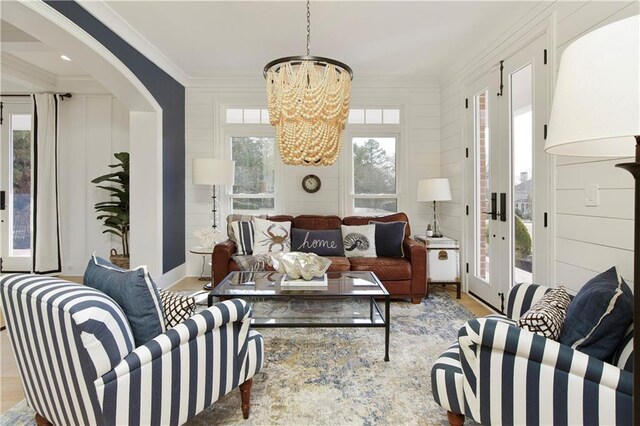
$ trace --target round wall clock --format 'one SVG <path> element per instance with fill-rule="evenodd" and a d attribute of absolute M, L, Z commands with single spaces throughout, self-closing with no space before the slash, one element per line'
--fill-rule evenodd
<path fill-rule="evenodd" d="M 318 191 L 320 189 L 321 185 L 321 181 L 319 177 L 315 175 L 310 174 L 310 175 L 305 176 L 302 181 L 302 186 L 305 191 L 309 193 L 314 193 Z"/>

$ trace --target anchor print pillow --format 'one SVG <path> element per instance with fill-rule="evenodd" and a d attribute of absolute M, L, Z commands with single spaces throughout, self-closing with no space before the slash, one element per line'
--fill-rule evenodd
<path fill-rule="evenodd" d="M 345 256 L 349 258 L 352 257 L 377 257 L 376 253 L 375 236 L 375 224 L 368 224 L 370 225 L 350 226 L 342 225 L 342 234 Z"/>
<path fill-rule="evenodd" d="M 290 231 L 291 227 L 291 222 L 276 222 L 258 218 L 254 218 L 254 228 L 253 255 L 265 254 L 279 252 L 289 252 L 291 245 Z"/>

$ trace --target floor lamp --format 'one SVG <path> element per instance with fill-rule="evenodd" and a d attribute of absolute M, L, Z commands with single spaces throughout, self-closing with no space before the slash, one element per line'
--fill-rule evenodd
<path fill-rule="evenodd" d="M 204 159 L 194 159 L 192 171 L 193 177 L 193 184 L 198 185 L 211 185 L 212 201 L 212 217 L 211 222 L 213 237 L 214 241 L 218 241 L 216 235 L 218 231 L 218 206 L 216 192 L 216 185 L 226 186 L 233 185 L 234 181 L 235 166 L 235 162 L 230 160 L 211 159 L 206 158 Z M 211 290 L 212 286 L 211 281 L 203 286 L 203 290 Z"/>
<path fill-rule="evenodd" d="M 447 201 L 452 199 L 450 190 L 449 181 L 447 178 L 433 178 L 419 181 L 417 201 L 433 201 L 433 237 L 439 238 L 443 236 L 440 230 L 437 214 L 436 201 Z"/>
<path fill-rule="evenodd" d="M 231 160 L 207 159 L 193 159 L 193 184 L 198 185 L 211 185 L 212 191 L 212 228 L 217 231 L 218 221 L 218 208 L 216 192 L 216 185 L 228 186 L 234 183 L 235 162 Z"/>
<path fill-rule="evenodd" d="M 633 16 L 599 28 L 574 41 L 563 53 L 558 75 L 545 150 L 550 154 L 593 157 L 632 157 L 635 153 L 635 162 L 624 163 L 615 165 L 629 171 L 635 179 L 634 250 L 634 360 L 633 424 L 640 424 L 640 324 L 640 314 L 637 309 L 640 296 L 640 41 L 640 16 Z"/>

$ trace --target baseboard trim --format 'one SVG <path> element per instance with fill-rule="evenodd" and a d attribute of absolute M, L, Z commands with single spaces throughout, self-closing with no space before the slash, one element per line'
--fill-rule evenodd
<path fill-rule="evenodd" d="M 475 299 L 479 302 L 486 306 L 488 308 L 496 312 L 497 313 L 502 314 L 502 312 L 498 309 L 483 299 L 472 292 L 468 292 L 468 295 L 472 296 Z"/>
<path fill-rule="evenodd" d="M 155 281 L 156 285 L 161 288 L 166 289 L 176 284 L 187 276 L 186 271 L 186 263 L 184 263 L 165 273 L 157 279 Z"/>

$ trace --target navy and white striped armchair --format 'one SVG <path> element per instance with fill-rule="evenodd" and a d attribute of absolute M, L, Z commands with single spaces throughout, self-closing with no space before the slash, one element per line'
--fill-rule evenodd
<path fill-rule="evenodd" d="M 533 284 L 520 284 L 513 287 L 508 298 L 507 316 L 493 315 L 469 321 L 459 330 L 458 341 L 442 353 L 432 368 L 432 391 L 436 402 L 447 410 L 450 425 L 462 425 L 466 416 L 481 424 L 550 425 L 585 424 L 630 425 L 632 413 L 632 364 L 633 352 L 632 326 L 628 329 L 611 363 L 607 363 L 552 340 L 517 327 L 516 320 L 551 289 Z"/>
<path fill-rule="evenodd" d="M 250 329 L 251 308 L 243 301 L 236 299 L 217 304 L 195 315 L 136 349 L 128 322 L 120 307 L 108 296 L 92 288 L 49 277 L 19 274 L 0 277 L 2 305 L 8 331 L 21 376 L 28 405 L 35 410 L 37 423 L 51 422 L 58 425 L 99 424 L 111 425 L 130 424 L 183 424 L 234 388 L 241 387 L 243 417 L 248 419 L 250 390 L 253 376 L 261 369 L 263 361 L 263 340 L 260 334 Z"/>

